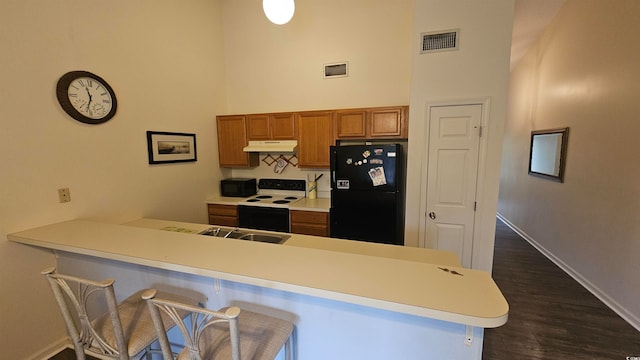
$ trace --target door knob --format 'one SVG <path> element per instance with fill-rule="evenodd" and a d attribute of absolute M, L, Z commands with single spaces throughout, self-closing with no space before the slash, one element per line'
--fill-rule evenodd
<path fill-rule="evenodd" d="M 429 216 L 430 219 L 434 220 L 436 219 L 436 215 L 435 212 L 429 212 L 428 216 Z"/>

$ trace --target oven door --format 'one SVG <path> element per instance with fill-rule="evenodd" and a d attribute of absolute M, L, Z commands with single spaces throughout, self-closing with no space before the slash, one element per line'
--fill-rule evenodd
<path fill-rule="evenodd" d="M 286 208 L 276 208 L 257 206 L 238 205 L 239 227 L 244 228 L 257 229 L 282 232 L 289 232 L 289 210 Z"/>

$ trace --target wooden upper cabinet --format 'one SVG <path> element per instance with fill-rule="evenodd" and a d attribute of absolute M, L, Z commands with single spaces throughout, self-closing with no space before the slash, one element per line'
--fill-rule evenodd
<path fill-rule="evenodd" d="M 309 168 L 330 168 L 329 147 L 335 144 L 336 139 L 408 139 L 408 106 L 395 106 L 393 107 L 382 107 L 334 110 L 273 113 L 217 116 L 219 158 L 221 167 L 254 167 L 259 165 L 259 152 L 245 153 L 242 149 L 248 145 L 248 141 L 284 140 L 298 140 L 298 167 Z"/>
<path fill-rule="evenodd" d="M 247 115 L 247 136 L 248 140 L 270 140 L 269 123 L 269 114 L 260 114 L 258 115 Z"/>
<path fill-rule="evenodd" d="M 367 114 L 366 110 L 341 110 L 336 112 L 336 138 L 363 138 L 367 136 Z"/>
<path fill-rule="evenodd" d="M 330 151 L 329 147 L 334 144 L 333 133 L 333 111 L 326 112 L 302 112 L 297 114 L 296 121 L 296 125 L 298 129 L 298 167 L 327 168 L 330 166 Z"/>
<path fill-rule="evenodd" d="M 247 130 L 248 140 L 295 140 L 296 136 L 295 117 L 293 113 L 284 113 L 280 114 L 263 114 L 247 115 Z"/>
<path fill-rule="evenodd" d="M 399 107 L 367 108 L 363 109 L 340 110 L 336 112 L 336 139 L 372 139 L 376 138 L 397 139 L 404 139 L 408 138 L 408 106 L 401 106 Z"/>
<path fill-rule="evenodd" d="M 406 121 L 406 117 L 407 107 L 393 107 L 389 108 L 372 109 L 370 113 L 370 136 L 373 137 L 400 138 L 408 138 L 408 131 Z"/>
<path fill-rule="evenodd" d="M 246 126 L 246 117 L 243 115 L 233 115 L 229 116 L 217 116 L 216 120 L 217 122 L 218 148 L 220 167 L 253 167 L 259 165 L 259 158 L 258 153 L 247 153 L 243 151 L 243 148 L 248 145 Z"/>
<path fill-rule="evenodd" d="M 292 112 L 287 114 L 273 114 L 270 116 L 270 120 L 271 138 L 274 140 L 293 140 L 297 139 L 297 136 L 295 122 L 295 116 Z"/>

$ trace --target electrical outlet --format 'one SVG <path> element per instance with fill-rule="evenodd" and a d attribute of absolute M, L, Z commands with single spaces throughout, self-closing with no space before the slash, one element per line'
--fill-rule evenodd
<path fill-rule="evenodd" d="M 62 203 L 70 202 L 71 201 L 70 197 L 70 193 L 69 188 L 61 188 L 59 189 L 58 190 L 59 202 Z"/>

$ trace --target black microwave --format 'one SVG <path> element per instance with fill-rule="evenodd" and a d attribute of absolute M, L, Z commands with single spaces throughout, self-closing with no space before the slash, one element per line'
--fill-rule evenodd
<path fill-rule="evenodd" d="M 257 194 L 257 183 L 255 178 L 229 178 L 221 180 L 221 195 L 228 197 L 248 197 Z"/>

